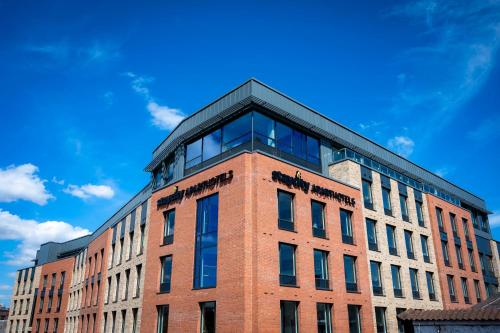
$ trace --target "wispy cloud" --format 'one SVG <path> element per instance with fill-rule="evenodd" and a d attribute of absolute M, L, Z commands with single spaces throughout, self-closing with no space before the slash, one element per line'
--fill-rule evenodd
<path fill-rule="evenodd" d="M 4 262 L 9 265 L 20 266 L 28 265 L 35 256 L 37 250 L 41 244 L 50 241 L 62 242 L 89 234 L 89 230 L 80 227 L 76 227 L 61 221 L 50 221 L 40 222 L 28 219 L 24 219 L 19 216 L 0 209 L 0 240 L 12 240 L 21 242 L 15 248 L 3 254 L 8 259 Z"/>
<path fill-rule="evenodd" d="M 115 194 L 113 188 L 107 185 L 100 185 L 88 184 L 79 186 L 71 184 L 63 190 L 63 192 L 82 199 L 88 199 L 92 197 L 107 199 L 111 199 Z"/>
<path fill-rule="evenodd" d="M 441 177 L 444 177 L 450 174 L 455 171 L 455 167 L 444 166 L 439 168 L 434 171 L 435 174 Z"/>
<path fill-rule="evenodd" d="M 401 156 L 405 157 L 405 158 L 410 156 L 413 152 L 415 144 L 413 140 L 410 138 L 406 136 L 396 136 L 388 140 L 387 144 L 389 148 L 393 150 L 398 154 Z"/>
<path fill-rule="evenodd" d="M 54 198 L 45 187 L 46 180 L 42 180 L 38 175 L 38 167 L 29 163 L 17 166 L 11 165 L 4 169 L 0 169 L 0 202 L 13 202 L 19 200 L 31 201 L 40 205 L 45 205 L 48 201 L 50 199 Z"/>
<path fill-rule="evenodd" d="M 171 130 L 185 118 L 185 114 L 180 109 L 172 108 L 168 106 L 158 104 L 156 100 L 152 95 L 148 85 L 154 81 L 154 79 L 150 77 L 141 76 L 131 72 L 127 72 L 123 75 L 131 79 L 131 88 L 139 95 L 143 97 L 146 103 L 146 108 L 149 112 L 152 118 L 152 124 L 161 129 Z"/>
<path fill-rule="evenodd" d="M 491 228 L 499 228 L 500 226 L 500 211 L 496 211 L 496 212 L 488 217 L 488 220 Z"/>
<path fill-rule="evenodd" d="M 422 32 L 417 38 L 420 44 L 405 50 L 400 56 L 398 60 L 405 74 L 404 79 L 397 77 L 401 84 L 393 102 L 393 112 L 412 115 L 416 112 L 426 115 L 425 125 L 429 123 L 433 124 L 432 128 L 427 127 L 425 135 L 430 135 L 444 126 L 454 118 L 462 105 L 478 92 L 488 77 L 495 63 L 495 56 L 500 45 L 500 1 L 496 0 L 487 1 L 481 0 L 420 0 L 402 4 L 390 9 L 385 17 L 392 19 L 404 19 Z"/>

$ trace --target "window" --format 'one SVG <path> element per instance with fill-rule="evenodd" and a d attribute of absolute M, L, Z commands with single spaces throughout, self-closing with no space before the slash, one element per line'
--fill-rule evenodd
<path fill-rule="evenodd" d="M 348 304 L 348 311 L 349 329 L 349 333 L 361 333 L 361 325 L 360 312 L 361 306 Z"/>
<path fill-rule="evenodd" d="M 130 269 L 127 269 L 125 272 L 125 287 L 123 300 L 127 300 L 128 296 L 129 289 L 130 273 Z"/>
<path fill-rule="evenodd" d="M 447 280 L 449 292 L 450 300 L 452 302 L 457 302 L 455 290 L 454 279 L 455 278 L 451 275 L 447 275 Z"/>
<path fill-rule="evenodd" d="M 175 210 L 168 210 L 164 215 L 164 226 L 163 245 L 174 243 L 173 242 L 174 233 L 175 215 Z"/>
<path fill-rule="evenodd" d="M 420 299 L 420 293 L 418 277 L 418 270 L 416 269 L 411 268 L 409 269 L 410 275 L 410 280 L 412 291 L 412 295 L 414 299 Z"/>
<path fill-rule="evenodd" d="M 140 264 L 136 266 L 136 283 L 134 297 L 139 297 L 140 293 L 140 284 L 141 276 L 142 264 Z"/>
<path fill-rule="evenodd" d="M 412 232 L 407 230 L 404 230 L 405 240 L 406 250 L 408 259 L 415 259 L 414 251 L 413 249 Z"/>
<path fill-rule="evenodd" d="M 116 315 L 116 311 L 112 311 L 112 319 L 111 332 L 114 333 L 115 331 Z M 83 323 L 83 320 L 82 321 Z"/>
<path fill-rule="evenodd" d="M 405 327 L 404 323 L 401 319 L 397 318 L 397 323 L 398 333 L 405 333 Z M 407 310 L 404 308 L 396 308 L 396 314 L 398 315 Z"/>
<path fill-rule="evenodd" d="M 455 245 L 457 259 L 458 265 L 460 269 L 464 269 L 464 265 L 462 255 L 461 246 L 459 245 Z"/>
<path fill-rule="evenodd" d="M 373 294 L 375 295 L 382 296 L 383 294 L 383 288 L 381 276 L 381 266 L 380 262 L 372 261 L 370 261 L 371 280 L 372 284 Z"/>
<path fill-rule="evenodd" d="M 215 194 L 201 199 L 197 201 L 197 220 L 196 233 L 194 285 L 194 289 L 215 287 L 217 278 L 217 246 L 218 224 L 218 194 Z"/>
<path fill-rule="evenodd" d="M 172 257 L 170 254 L 169 256 L 165 256 L 160 258 L 161 265 L 160 286 L 160 291 L 161 293 L 165 293 L 170 292 L 171 283 L 172 263 Z"/>
<path fill-rule="evenodd" d="M 58 327 L 58 318 L 54 318 L 53 331 L 55 333 L 57 333 Z"/>
<path fill-rule="evenodd" d="M 428 237 L 423 235 L 420 236 L 422 252 L 424 261 L 427 263 L 430 263 L 430 259 L 428 243 Z"/>
<path fill-rule="evenodd" d="M 477 303 L 480 303 L 482 301 L 480 288 L 480 284 L 479 280 L 474 280 L 474 286 L 476 298 Z"/>
<path fill-rule="evenodd" d="M 60 289 L 62 290 L 64 286 L 65 278 L 65 276 L 66 272 L 64 271 L 62 272 L 61 273 L 61 277 L 60 281 L 59 288 Z"/>
<path fill-rule="evenodd" d="M 346 290 L 349 292 L 357 292 L 358 290 L 357 282 L 356 261 L 356 257 L 345 255 L 344 256 L 344 270 L 345 274 Z"/>
<path fill-rule="evenodd" d="M 378 251 L 378 242 L 376 232 L 376 221 L 371 219 L 366 219 L 366 228 L 367 232 L 368 246 L 370 250 L 374 251 Z"/>
<path fill-rule="evenodd" d="M 124 245 L 123 247 L 124 243 L 123 239 L 120 239 L 119 244 L 120 242 L 120 248 L 118 260 L 117 265 L 120 265 L 122 260 Z M 123 221 L 122 223 L 124 223 Z"/>
<path fill-rule="evenodd" d="M 210 133 L 203 137 L 202 142 L 203 140 L 202 149 L 202 157 L 203 161 L 205 161 L 220 154 L 221 152 L 221 130 L 219 129 Z"/>
<path fill-rule="evenodd" d="M 325 223 L 325 219 L 324 214 L 325 204 L 317 201 L 312 200 L 311 202 L 312 220 L 312 224 L 313 236 L 316 237 L 325 238 L 326 236 Z"/>
<path fill-rule="evenodd" d="M 198 140 L 186 146 L 186 159 L 185 168 L 189 168 L 202 162 L 202 139 L 198 139 Z"/>
<path fill-rule="evenodd" d="M 129 233 L 129 245 L 128 256 L 128 260 L 130 260 L 132 256 L 133 250 L 134 230 Z M 101 258 L 101 263 L 103 262 Z M 102 268 L 101 266 L 101 270 L 102 272 Z"/>
<path fill-rule="evenodd" d="M 278 191 L 278 228 L 285 230 L 294 231 L 294 221 L 293 216 L 294 218 L 293 201 L 293 195 L 290 193 L 282 191 Z"/>
<path fill-rule="evenodd" d="M 140 236 L 139 251 L 138 255 L 140 255 L 142 254 L 144 250 L 145 236 L 145 225 L 141 225 L 140 230 Z"/>
<path fill-rule="evenodd" d="M 441 209 L 437 207 L 435 208 L 436 214 L 438 225 L 439 230 L 444 232 L 443 218 L 442 215 L 442 209 Z"/>
<path fill-rule="evenodd" d="M 324 303 L 317 303 L 317 319 L 318 333 L 331 333 L 333 332 L 332 325 L 332 318 L 331 316 L 332 304 Z"/>
<path fill-rule="evenodd" d="M 56 312 L 59 312 L 61 307 L 62 297 L 63 296 L 59 296 L 57 297 L 56 308 Z"/>
<path fill-rule="evenodd" d="M 251 140 L 251 130 L 252 126 L 251 121 L 251 112 L 244 115 L 223 126 L 222 131 L 222 153 L 229 150 Z"/>
<path fill-rule="evenodd" d="M 132 329 L 132 333 L 137 333 L 137 326 L 138 312 L 138 308 L 133 308 L 132 311 L 133 320 Z M 166 333 L 168 329 L 168 324 L 167 325 L 167 330 L 161 331 L 158 333 Z M 167 318 L 167 322 L 169 321 L 168 320 Z M 167 317 L 168 318 L 168 315 Z"/>
<path fill-rule="evenodd" d="M 49 319 L 45 319 L 44 326 L 44 333 L 48 333 L 49 321 Z M 17 329 L 16 330 L 17 332 Z"/>
<path fill-rule="evenodd" d="M 121 328 L 120 332 L 123 333 L 125 332 L 125 326 L 126 314 L 126 310 L 121 310 Z"/>
<path fill-rule="evenodd" d="M 399 196 L 402 219 L 407 222 L 409 222 L 408 211 L 407 202 L 407 198 L 405 195 L 401 194 Z"/>
<path fill-rule="evenodd" d="M 392 216 L 392 209 L 390 193 L 391 192 L 390 189 L 386 188 L 387 187 L 382 187 L 382 196 L 384 209 L 384 213 L 389 216 Z"/>
<path fill-rule="evenodd" d="M 428 291 L 429 299 L 432 301 L 436 300 L 436 297 L 434 283 L 434 277 L 432 272 L 428 272 L 427 270 L 426 275 L 426 279 Z"/>
<path fill-rule="evenodd" d="M 484 260 L 485 262 L 484 255 L 481 253 L 479 253 L 480 263 L 481 268 L 483 275 L 486 275 L 486 266 Z"/>
<path fill-rule="evenodd" d="M 473 250 L 469 249 L 468 250 L 468 256 L 469 262 L 472 272 L 476 272 L 476 269 L 474 257 Z"/>
<path fill-rule="evenodd" d="M 449 258 L 448 245 L 447 241 L 443 241 L 443 239 L 441 242 L 442 246 L 443 258 L 445 265 L 451 267 L 450 261 Z"/>
<path fill-rule="evenodd" d="M 51 312 L 52 304 L 53 296 L 49 295 L 51 294 L 49 292 L 48 303 L 47 308 L 47 312 Z"/>
<path fill-rule="evenodd" d="M 489 274 L 489 275 L 494 276 L 494 268 L 492 256 L 488 255 L 486 255 L 487 262 L 488 266 L 487 266 Z"/>
<path fill-rule="evenodd" d="M 386 231 L 388 243 L 389 253 L 396 256 L 398 255 L 396 240 L 396 236 L 395 235 L 396 231 L 394 226 L 390 225 L 386 225 Z"/>
<path fill-rule="evenodd" d="M 115 289 L 114 302 L 117 302 L 119 294 L 120 288 L 120 274 L 119 272 L 116 276 L 116 282 Z"/>
<path fill-rule="evenodd" d="M 384 307 L 375 307 L 375 311 L 376 323 L 377 333 L 385 333 L 387 332 L 386 321 L 386 308 Z"/>
<path fill-rule="evenodd" d="M 464 218 L 462 218 L 463 229 L 464 231 L 465 238 L 468 242 L 470 239 L 470 234 L 468 224 L 468 220 Z"/>
<path fill-rule="evenodd" d="M 467 304 L 471 304 L 468 291 L 467 279 L 462 277 L 461 280 L 462 291 L 464 298 L 464 302 Z"/>
<path fill-rule="evenodd" d="M 215 333 L 216 321 L 216 303 L 214 302 L 202 302 L 204 303 L 200 303 L 201 321 L 201 333 Z"/>
<path fill-rule="evenodd" d="M 158 316 L 157 329 L 157 333 L 167 333 L 168 331 L 168 327 L 169 309 L 169 305 L 161 305 L 157 307 Z M 137 314 L 137 310 L 136 309 L 135 314 Z"/>
<path fill-rule="evenodd" d="M 394 295 L 396 297 L 403 297 L 403 293 L 402 289 L 400 273 L 400 267 L 395 265 L 391 265 L 391 271 L 393 287 Z"/>
<path fill-rule="evenodd" d="M 108 277 L 107 280 L 107 291 L 106 300 L 106 304 L 109 303 L 111 288 L 111 277 Z"/>
<path fill-rule="evenodd" d="M 254 140 L 256 141 L 272 147 L 276 147 L 275 132 L 275 121 L 272 119 L 257 112 L 253 112 L 253 118 Z"/>
<path fill-rule="evenodd" d="M 452 230 L 454 237 L 458 237 L 458 233 L 456 221 L 456 217 L 455 214 L 451 213 L 449 213 L 451 228 L 452 226 Z"/>
<path fill-rule="evenodd" d="M 280 301 L 281 319 L 281 333 L 297 333 L 298 331 L 298 302 L 288 301 Z"/>
<path fill-rule="evenodd" d="M 279 246 L 279 253 L 280 275 L 280 285 L 286 285 L 295 286 L 297 281 L 296 280 L 295 254 L 295 246 L 290 244 L 280 243 Z"/>
<path fill-rule="evenodd" d="M 314 259 L 315 279 L 316 289 L 329 289 L 329 283 L 328 260 L 328 252 L 314 249 Z"/>
<path fill-rule="evenodd" d="M 340 219 L 341 223 L 342 239 L 343 243 L 350 244 L 354 244 L 353 237 L 353 232 L 351 218 L 352 213 L 351 212 L 346 210 L 340 209 Z"/>
<path fill-rule="evenodd" d="M 373 209 L 373 200 L 372 193 L 371 182 L 368 181 L 364 179 L 362 181 L 362 187 L 364 204 L 365 208 Z"/>
<path fill-rule="evenodd" d="M 416 210 L 417 215 L 417 219 L 419 226 L 424 227 L 425 227 L 425 224 L 423 216 L 423 205 L 421 201 L 415 200 Z"/>

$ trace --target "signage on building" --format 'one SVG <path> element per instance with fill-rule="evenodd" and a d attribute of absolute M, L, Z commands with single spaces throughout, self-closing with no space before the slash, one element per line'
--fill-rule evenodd
<path fill-rule="evenodd" d="M 229 171 L 218 175 L 211 178 L 207 180 L 200 182 L 185 189 L 179 190 L 178 186 L 173 187 L 173 193 L 167 196 L 161 198 L 157 200 L 157 206 L 167 206 L 173 203 L 182 201 L 184 197 L 189 198 L 194 195 L 200 194 L 206 190 L 214 189 L 214 187 L 224 185 L 231 181 L 233 177 L 233 171 L 229 169 Z"/>
<path fill-rule="evenodd" d="M 297 171 L 294 177 L 284 174 L 279 171 L 272 171 L 272 180 L 283 184 L 290 188 L 296 188 L 301 190 L 305 193 L 309 193 L 309 189 L 313 193 L 320 196 L 335 200 L 350 206 L 355 206 L 355 198 L 349 196 L 321 186 L 320 185 L 312 184 L 302 179 L 301 172 Z"/>

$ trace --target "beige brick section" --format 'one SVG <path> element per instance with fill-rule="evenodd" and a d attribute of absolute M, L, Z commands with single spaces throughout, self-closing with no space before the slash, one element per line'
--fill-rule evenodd
<path fill-rule="evenodd" d="M 490 240 L 490 246 L 492 251 L 494 275 L 498 278 L 496 279 L 500 279 L 500 259 L 497 247 L 497 244 L 495 240 Z M 500 285 L 496 290 L 500 292 Z"/>
<path fill-rule="evenodd" d="M 418 223 L 413 189 L 409 186 L 407 203 L 410 223 L 402 220 L 399 198 L 399 192 L 397 182 L 391 178 L 391 204 L 394 217 L 385 215 L 383 206 L 380 174 L 372 170 L 372 193 L 374 210 L 363 208 L 364 217 L 377 221 L 376 230 L 379 252 L 368 250 L 368 260 L 381 262 L 381 274 L 384 296 L 372 296 L 372 303 L 374 307 L 385 307 L 388 333 L 397 332 L 396 308 L 433 309 L 443 309 L 437 271 L 436 261 L 432 239 L 432 234 L 425 193 L 423 197 L 423 212 L 425 227 L 420 227 Z M 361 188 L 361 172 L 360 165 L 351 161 L 344 161 L 330 166 L 330 176 L 357 187 Z M 403 298 L 394 297 L 392 285 L 391 264 L 400 266 L 401 281 L 403 292 Z M 386 223 L 396 227 L 396 232 L 398 256 L 394 256 L 389 254 L 386 232 Z M 412 295 L 409 268 L 418 269 L 418 280 L 421 299 L 417 300 L 413 299 Z M 407 259 L 404 230 L 411 230 L 415 260 Z M 429 300 L 425 271 L 433 272 L 436 301 Z M 421 246 L 420 235 L 424 235 L 428 237 L 429 254 L 431 263 L 424 263 Z M 366 226 L 364 226 L 364 238 L 367 239 Z M 375 324 L 375 314 L 373 310 L 373 320 Z"/>
<path fill-rule="evenodd" d="M 130 229 L 131 215 L 129 214 L 124 221 L 118 223 L 115 250 L 112 250 L 112 238 L 108 245 L 110 248 L 109 253 L 107 278 L 104 282 L 104 313 L 106 317 L 106 321 L 103 319 L 100 324 L 99 332 L 112 333 L 112 324 L 113 312 L 117 313 L 115 314 L 114 332 L 121 332 L 122 322 L 122 310 L 126 310 L 125 325 L 124 332 L 129 333 L 133 332 L 133 314 L 132 309 L 137 308 L 137 323 L 136 332 L 140 332 L 143 291 L 146 258 L 147 254 L 147 240 L 150 221 L 150 214 L 146 214 L 142 254 L 141 251 L 141 205 L 135 211 L 136 216 L 135 220 L 134 235 L 132 240 L 130 238 Z M 123 239 L 123 249 L 121 248 L 120 233 L 122 223 L 125 223 L 125 235 Z M 137 266 L 141 264 L 140 280 L 137 284 Z M 126 270 L 130 270 L 128 285 L 128 292 L 126 285 Z M 117 294 L 117 277 L 120 273 L 120 281 Z M 148 213 L 150 208 L 150 200 L 148 200 Z M 132 241 L 132 250 L 130 253 L 130 242 Z M 111 285 L 107 284 L 111 277 Z M 121 254 L 121 262 L 118 261 Z M 115 295 L 119 296 L 115 300 Z M 104 325 L 106 324 L 106 332 Z"/>
<path fill-rule="evenodd" d="M 35 289 L 38 288 L 40 275 L 40 267 L 32 267 L 18 271 L 14 284 L 10 307 L 10 311 L 5 332 L 31 332 L 30 321 L 33 310 L 33 304 L 35 300 Z M 35 270 L 33 280 L 31 280 L 31 275 L 33 270 Z M 18 284 L 19 274 L 22 274 L 20 282 Z M 27 274 L 27 280 L 24 279 L 24 274 Z"/>

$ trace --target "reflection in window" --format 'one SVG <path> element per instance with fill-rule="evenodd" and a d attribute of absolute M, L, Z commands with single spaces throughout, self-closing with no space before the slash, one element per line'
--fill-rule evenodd
<path fill-rule="evenodd" d="M 353 305 L 349 304 L 348 307 L 349 332 L 350 333 L 361 333 L 361 325 L 360 312 L 361 306 L 357 305 Z"/>
<path fill-rule="evenodd" d="M 315 280 L 317 289 L 329 289 L 329 283 L 328 260 L 328 252 L 314 249 L 314 260 Z"/>
<path fill-rule="evenodd" d="M 400 267 L 395 265 L 391 265 L 391 271 L 393 287 L 394 295 L 396 297 L 402 297 L 403 295 L 401 282 L 400 273 Z"/>
<path fill-rule="evenodd" d="M 351 216 L 351 212 L 346 210 L 340 209 L 340 218 L 342 235 L 342 239 L 343 243 L 349 244 L 353 244 L 354 243 L 353 238 L 353 234 Z"/>
<path fill-rule="evenodd" d="M 379 262 L 374 261 L 370 261 L 371 278 L 372 284 L 373 294 L 376 295 L 383 295 L 383 287 L 381 277 L 381 271 L 380 267 L 381 263 Z"/>
<path fill-rule="evenodd" d="M 345 276 L 346 290 L 349 292 L 357 292 L 358 290 L 357 283 L 356 262 L 356 257 L 345 255 L 344 256 L 344 268 Z"/>
<path fill-rule="evenodd" d="M 427 270 L 426 274 L 426 278 L 428 291 L 429 299 L 432 300 L 436 300 L 436 297 L 434 283 L 434 277 L 432 272 L 428 272 Z"/>
<path fill-rule="evenodd" d="M 188 168 L 198 164 L 201 163 L 202 159 L 202 139 L 198 139 L 198 140 L 186 146 L 186 168 Z"/>
<path fill-rule="evenodd" d="M 201 333 L 215 333 L 216 321 L 216 303 L 214 302 L 202 302 L 204 303 L 200 303 L 201 321 Z"/>
<path fill-rule="evenodd" d="M 312 222 L 313 236 L 316 237 L 322 237 L 322 238 L 326 237 L 325 225 L 324 210 L 325 205 L 323 203 L 316 201 L 311 201 L 312 218 Z"/>
<path fill-rule="evenodd" d="M 324 303 L 317 303 L 317 319 L 318 333 L 332 333 L 332 321 L 331 314 L 332 304 Z"/>
<path fill-rule="evenodd" d="M 293 195 L 290 193 L 282 191 L 278 191 L 278 228 L 285 230 L 294 231 L 294 222 L 293 218 L 294 214 L 293 209 Z"/>
<path fill-rule="evenodd" d="M 386 323 L 386 308 L 382 307 L 375 307 L 376 323 L 377 333 L 385 333 L 387 332 Z"/>
<path fill-rule="evenodd" d="M 297 314 L 298 302 L 288 301 L 280 301 L 281 317 L 281 333 L 298 333 L 298 325 Z"/>
<path fill-rule="evenodd" d="M 378 251 L 378 244 L 376 232 L 376 221 L 371 219 L 366 218 L 366 223 L 367 237 L 368 241 L 369 249 L 373 251 Z"/>
<path fill-rule="evenodd" d="M 204 137 L 203 138 L 203 152 L 202 157 L 203 161 L 207 160 L 211 158 L 220 154 L 221 152 L 221 130 L 219 129 L 210 133 Z"/>
<path fill-rule="evenodd" d="M 281 285 L 289 285 L 296 286 L 296 279 L 295 256 L 295 246 L 290 244 L 280 243 L 279 246 L 279 259 L 280 277 L 279 275 Z"/>
<path fill-rule="evenodd" d="M 223 135 L 222 146 L 222 151 L 224 152 L 243 143 L 250 141 L 251 137 L 251 113 L 248 113 L 225 125 L 222 130 Z"/>
<path fill-rule="evenodd" d="M 272 147 L 276 147 L 275 132 L 275 121 L 272 119 L 257 112 L 253 112 L 254 117 L 253 120 L 254 136 L 255 140 Z"/>

